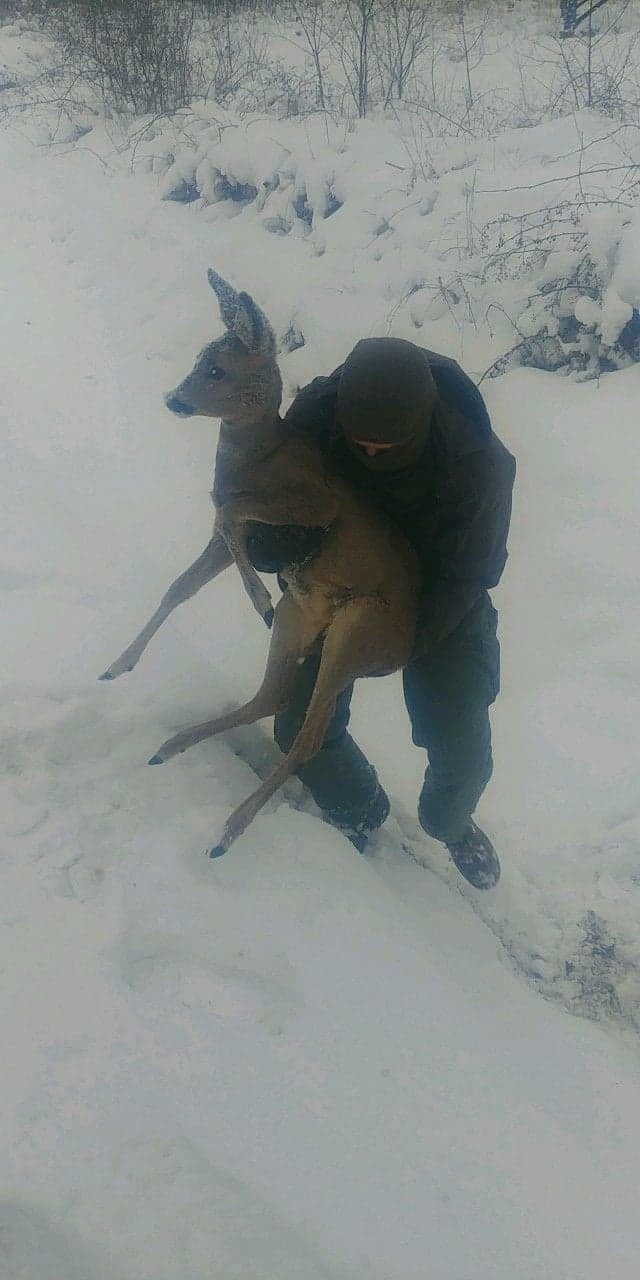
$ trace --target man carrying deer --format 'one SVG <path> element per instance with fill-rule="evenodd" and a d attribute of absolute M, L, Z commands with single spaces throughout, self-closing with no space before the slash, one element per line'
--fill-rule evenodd
<path fill-rule="evenodd" d="M 298 394 L 284 419 L 277 417 L 281 390 L 271 326 L 252 300 L 210 272 L 228 334 L 203 350 L 191 374 L 167 399 L 168 407 L 185 417 L 198 412 L 223 418 L 213 495 L 219 519 L 213 539 L 198 560 L 173 584 L 155 615 L 105 675 L 109 679 L 131 669 L 165 617 L 235 559 L 253 603 L 268 623 L 274 618 L 270 598 L 256 572 L 277 572 L 285 594 L 276 609 L 272 646 L 262 690 L 243 709 L 181 733 L 159 748 L 158 762 L 231 725 L 275 713 L 275 738 L 288 760 L 247 802 L 215 852 L 222 852 L 294 767 L 325 815 L 361 850 L 389 813 L 389 801 L 374 770 L 347 731 L 354 678 L 403 667 L 404 692 L 415 744 L 427 750 L 428 765 L 417 808 L 424 831 L 446 845 L 458 870 L 477 888 L 491 888 L 500 876 L 496 850 L 471 817 L 493 771 L 489 709 L 499 690 L 497 615 L 487 592 L 498 583 L 505 564 L 515 461 L 494 434 L 480 393 L 455 362 L 397 338 L 362 339 L 334 373 L 316 379 Z"/>
<path fill-rule="evenodd" d="M 285 419 L 318 439 L 328 467 L 370 498 L 400 528 L 419 555 L 422 582 L 417 632 L 412 659 L 403 671 L 404 694 L 415 744 L 427 750 L 429 762 L 418 804 L 420 823 L 429 835 L 445 843 L 460 873 L 482 888 L 498 881 L 500 863 L 488 839 L 471 817 L 493 771 L 489 709 L 499 691 L 499 645 L 496 634 L 497 614 L 487 591 L 497 585 L 505 565 L 515 461 L 493 432 L 481 394 L 454 361 L 395 338 L 371 338 L 359 342 L 341 367 L 300 391 Z M 390 803 L 374 771 L 347 730 L 352 687 L 342 693 L 322 751 L 299 772 L 320 807 L 335 824 L 344 828 L 360 847 L 387 816 Z M 312 656 L 300 670 L 289 709 L 276 718 L 275 737 L 284 751 L 292 739 L 304 707 L 317 659 Z"/>

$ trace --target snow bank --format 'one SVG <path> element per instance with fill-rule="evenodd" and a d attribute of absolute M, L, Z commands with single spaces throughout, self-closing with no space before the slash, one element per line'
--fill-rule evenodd
<path fill-rule="evenodd" d="M 327 113 L 280 119 L 267 110 L 244 109 L 200 99 L 170 119 L 137 119 L 132 127 L 111 119 L 107 136 L 97 116 L 95 95 L 80 85 L 62 107 L 41 101 L 25 122 L 35 139 L 63 151 L 77 141 L 110 166 L 123 163 L 152 177 L 159 198 L 189 205 L 231 249 L 252 231 L 253 254 L 242 256 L 248 279 L 259 294 L 275 259 L 283 265 L 277 315 L 283 350 L 308 344 L 315 350 L 297 357 L 301 380 L 330 352 L 322 338 L 340 310 L 342 328 L 355 341 L 366 314 L 369 332 L 390 332 L 456 353 L 477 377 L 523 365 L 572 370 L 584 379 L 637 362 L 640 355 L 640 288 L 637 276 L 637 167 L 640 157 L 637 128 L 582 106 L 543 111 L 528 100 L 528 114 L 504 113 L 500 127 L 481 118 L 455 135 L 455 112 L 434 117 L 427 101 L 372 113 L 366 121 Z M 514 47 L 512 32 L 493 28 L 481 33 L 477 54 L 478 101 L 485 104 L 499 66 L 504 72 L 509 96 L 523 83 L 522 53 Z M 12 49 L 28 38 L 21 28 L 19 41 L 4 29 L 1 55 L 10 66 Z M 456 73 L 458 31 L 440 49 Z M 534 13 L 526 26 L 530 40 L 547 40 Z M 43 72 L 52 53 L 43 44 L 31 57 Z M 546 49 L 545 65 L 563 64 L 556 46 Z M 580 55 L 575 42 L 562 42 L 564 57 Z M 555 83 L 542 77 L 552 101 Z M 16 59 L 18 79 L 26 77 L 24 65 Z"/>
<path fill-rule="evenodd" d="M 325 290 L 339 272 L 346 292 L 356 293 L 376 329 L 419 338 L 427 345 L 454 347 L 478 371 L 497 362 L 496 373 L 520 363 L 573 368 L 589 377 L 604 368 L 624 367 L 637 359 L 640 296 L 634 276 L 623 272 L 619 264 L 632 256 L 637 231 L 635 215 L 617 201 L 622 175 L 610 161 L 610 124 L 589 112 L 553 124 L 553 149 L 567 152 L 561 160 L 552 159 L 548 123 L 503 134 L 498 148 L 431 139 L 417 163 L 409 141 L 414 118 L 397 113 L 395 123 L 383 119 L 354 123 L 348 133 L 325 120 L 310 120 L 302 133 L 297 123 L 254 116 L 242 119 L 216 109 L 216 123 L 211 125 L 210 110 L 203 106 L 136 141 L 136 164 L 160 175 L 159 192 L 163 198 L 198 201 L 211 222 L 239 217 L 253 223 L 268 255 L 267 234 L 295 239 L 307 259 L 320 258 L 315 271 Z M 632 167 L 638 156 L 636 131 L 629 126 L 619 141 Z M 589 300 L 599 308 L 597 314 L 584 310 Z"/>

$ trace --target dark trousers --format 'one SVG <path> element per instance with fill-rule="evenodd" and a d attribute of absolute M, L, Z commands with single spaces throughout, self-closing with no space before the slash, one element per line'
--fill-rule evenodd
<path fill-rule="evenodd" d="M 491 732 L 488 709 L 498 695 L 500 658 L 496 631 L 497 613 L 485 592 L 452 634 L 428 657 L 412 662 L 403 673 L 404 693 L 415 745 L 427 749 L 428 763 L 418 808 L 421 825 L 431 835 L 448 843 L 461 835 L 492 774 Z M 344 829 L 361 832 L 375 829 L 385 818 L 389 803 L 373 768 L 347 731 L 353 684 L 341 693 L 321 752 L 298 773 L 329 820 Z M 275 719 L 275 740 L 283 751 L 288 751 L 302 723 L 317 674 L 319 655 L 313 654 L 300 667 L 290 707 Z"/>

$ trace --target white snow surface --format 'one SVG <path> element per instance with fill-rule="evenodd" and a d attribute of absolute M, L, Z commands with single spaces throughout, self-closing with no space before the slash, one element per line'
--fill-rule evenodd
<path fill-rule="evenodd" d="M 404 292 L 399 277 L 377 283 L 367 264 L 346 276 L 358 219 L 326 222 L 337 246 L 322 276 L 303 238 L 260 236 L 254 215 L 210 220 L 204 210 L 160 201 L 157 176 L 128 166 L 96 131 L 90 145 L 37 148 L 22 129 L 0 134 L 0 330 L 5 370 L 0 388 L 3 659 L 0 689 L 0 963 L 2 994 L 0 1277 L 8 1280 L 228 1280 L 594 1280 L 637 1277 L 640 1126 L 637 1029 L 640 1022 L 640 786 L 634 749 L 639 719 L 638 368 L 582 385 L 529 370 L 483 385 L 496 429 L 519 460 L 509 565 L 495 597 L 501 620 L 503 691 L 493 712 L 496 770 L 478 814 L 502 853 L 503 880 L 491 895 L 461 886 L 439 847 L 421 836 L 413 813 L 425 759 L 412 746 L 398 678 L 360 683 L 352 727 L 393 795 L 394 811 L 366 859 L 323 823 L 297 782 L 277 796 L 225 858 L 211 864 L 203 851 L 273 757 L 265 729 L 254 727 L 199 747 L 159 769 L 145 762 L 168 733 L 245 696 L 258 682 L 268 643 L 234 573 L 226 574 L 167 622 L 132 675 L 110 685 L 95 680 L 146 620 L 166 588 L 209 539 L 215 425 L 171 418 L 161 400 L 221 325 L 204 275 L 209 264 L 255 294 L 282 334 L 291 320 L 294 291 L 304 302 L 306 347 L 281 359 L 286 389 L 332 367 Z M 408 316 L 393 331 L 417 339 Z"/>

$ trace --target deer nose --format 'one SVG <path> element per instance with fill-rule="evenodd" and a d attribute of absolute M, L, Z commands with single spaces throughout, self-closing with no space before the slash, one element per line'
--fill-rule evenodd
<path fill-rule="evenodd" d="M 194 408 L 181 398 L 175 391 L 165 396 L 165 403 L 168 409 L 179 416 L 192 416 L 195 412 Z"/>

